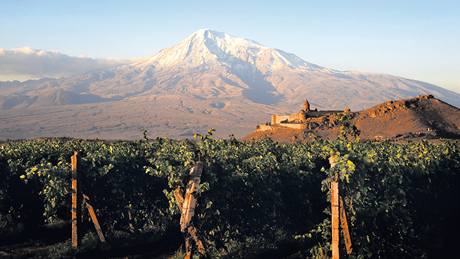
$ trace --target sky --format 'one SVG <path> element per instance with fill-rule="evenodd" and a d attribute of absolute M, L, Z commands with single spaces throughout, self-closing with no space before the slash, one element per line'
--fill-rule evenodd
<path fill-rule="evenodd" d="M 152 55 L 160 50 L 178 42 L 199 28 L 207 28 L 254 40 L 264 45 L 293 53 L 309 62 L 336 69 L 390 74 L 428 82 L 460 92 L 460 1 L 417 1 L 413 0 L 385 1 L 370 0 L 366 1 L 291 1 L 287 0 L 279 1 L 198 1 L 114 1 L 85 1 L 47 1 L 1 0 L 0 5 L 0 48 L 10 49 L 27 46 L 37 49 L 58 51 L 69 55 L 102 58 L 133 58 Z"/>

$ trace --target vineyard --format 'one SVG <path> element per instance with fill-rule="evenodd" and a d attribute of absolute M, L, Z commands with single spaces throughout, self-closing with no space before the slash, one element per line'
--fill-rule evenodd
<path fill-rule="evenodd" d="M 459 231 L 460 205 L 460 145 L 454 141 L 417 141 L 404 143 L 337 140 L 306 143 L 283 144 L 268 140 L 245 142 L 234 139 L 215 139 L 210 134 L 197 136 L 194 140 L 149 139 L 111 142 L 96 140 L 50 139 L 0 142 L 0 251 L 27 236 L 40 232 L 43 226 L 62 223 L 66 226 L 63 239 L 49 249 L 40 252 L 43 257 L 71 257 L 70 236 L 66 223 L 71 218 L 71 172 L 70 157 L 78 151 L 80 184 L 84 193 L 89 196 L 107 240 L 107 246 L 93 245 L 95 233 L 91 226 L 86 229 L 81 253 L 114 253 L 118 256 L 175 254 L 182 242 L 179 224 L 180 211 L 174 190 L 185 191 L 191 168 L 200 160 L 203 166 L 200 183 L 196 192 L 197 202 L 193 223 L 206 249 L 205 257 L 251 258 L 264 257 L 284 258 L 329 257 L 331 244 L 330 198 L 329 187 L 331 175 L 338 173 L 341 182 L 340 188 L 347 211 L 353 250 L 349 258 L 447 258 L 453 256 Z M 124 251 L 114 252 L 120 242 L 138 244 Z M 328 158 L 337 155 L 337 166 L 332 171 Z M 147 244 L 141 247 L 139 241 Z"/>

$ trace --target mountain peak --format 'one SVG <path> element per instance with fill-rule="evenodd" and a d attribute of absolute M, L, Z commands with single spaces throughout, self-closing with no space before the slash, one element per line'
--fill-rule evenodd
<path fill-rule="evenodd" d="M 199 35 L 204 37 L 208 37 L 209 35 L 224 36 L 225 34 L 226 33 L 214 30 L 207 28 L 201 28 L 203 29 L 199 29 L 191 34 L 189 37 L 195 35 L 195 36 Z"/>
<path fill-rule="evenodd" d="M 227 33 L 214 30 L 206 28 L 202 29 L 200 29 L 194 32 L 185 39 L 184 41 L 190 40 L 201 41 L 211 40 L 212 41 L 220 41 L 221 45 L 227 44 L 234 45 L 256 45 L 260 47 L 264 47 L 262 45 L 252 40 L 232 35 Z"/>
<path fill-rule="evenodd" d="M 311 64 L 292 54 L 276 49 L 266 47 L 255 41 L 206 28 L 197 30 L 180 42 L 172 47 L 162 50 L 156 55 L 137 63 L 136 66 L 141 67 L 157 66 L 164 67 L 200 67 L 212 64 L 218 64 L 227 67 L 234 67 L 236 66 L 248 68 L 249 65 L 265 71 L 270 71 L 278 69 L 297 68 L 311 70 L 322 69 L 318 65 Z"/>

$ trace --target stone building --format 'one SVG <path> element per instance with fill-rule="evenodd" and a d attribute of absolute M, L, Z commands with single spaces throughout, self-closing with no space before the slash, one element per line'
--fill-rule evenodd
<path fill-rule="evenodd" d="M 270 123 L 258 125 L 256 130 L 261 131 L 270 130 L 274 127 L 283 127 L 295 129 L 306 129 L 310 127 L 310 124 L 323 124 L 326 116 L 330 115 L 344 112 L 348 113 L 351 111 L 346 107 L 345 111 L 337 111 L 333 110 L 329 111 L 319 111 L 316 109 L 312 110 L 309 101 L 305 100 L 302 108 L 299 112 L 291 114 L 283 115 L 279 115 L 275 114 L 271 115 L 271 119 Z"/>
<path fill-rule="evenodd" d="M 283 124 L 288 123 L 301 123 L 305 122 L 305 119 L 309 117 L 309 113 L 311 112 L 310 107 L 310 103 L 306 99 L 303 104 L 303 109 L 301 110 L 297 113 L 285 115 L 272 115 L 271 118 L 271 125 L 275 125 L 283 123 Z"/>

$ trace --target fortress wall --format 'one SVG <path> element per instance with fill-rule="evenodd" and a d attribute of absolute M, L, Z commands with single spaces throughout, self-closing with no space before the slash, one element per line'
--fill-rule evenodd
<path fill-rule="evenodd" d="M 272 115 L 271 122 L 272 125 L 275 125 L 283 123 L 287 123 L 295 121 L 302 121 L 304 120 L 304 116 L 303 113 L 294 113 L 296 114 L 282 115 Z"/>
<path fill-rule="evenodd" d="M 295 123 L 280 123 L 282 124 L 277 124 L 277 127 L 282 127 L 299 130 L 306 129 L 307 126 L 305 124 Z M 264 124 L 261 124 L 257 126 L 256 131 L 261 132 L 259 131 L 264 131 L 273 130 L 274 128 L 273 126 Z"/>
<path fill-rule="evenodd" d="M 297 113 L 289 115 L 289 119 L 288 120 L 289 122 L 294 121 L 303 121 L 304 119 L 304 114 L 302 113 Z"/>
<path fill-rule="evenodd" d="M 290 115 L 272 115 L 271 122 L 272 125 L 274 125 L 282 123 L 284 121 L 289 121 Z"/>
<path fill-rule="evenodd" d="M 279 126 L 285 127 L 293 129 L 301 130 L 306 128 L 306 125 L 305 124 L 295 123 L 284 123 L 279 125 Z"/>

